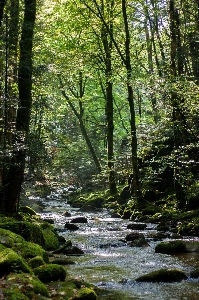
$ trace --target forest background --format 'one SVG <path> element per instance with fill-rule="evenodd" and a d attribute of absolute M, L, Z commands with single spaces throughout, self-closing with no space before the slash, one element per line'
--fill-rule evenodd
<path fill-rule="evenodd" d="M 192 209 L 199 208 L 199 186 L 198 175 L 199 149 L 198 145 L 199 107 L 199 0 L 191 0 L 138 0 L 133 1 L 119 0 L 58 0 L 54 1 L 42 0 L 0 0 L 1 37 L 0 42 L 0 91 L 1 95 L 0 130 L 1 179 L 0 212 L 15 213 L 19 206 L 22 183 L 31 181 L 36 186 L 44 183 L 49 185 L 60 184 L 76 186 L 82 191 L 107 190 L 112 202 L 117 201 L 123 204 L 130 200 L 141 206 L 147 201 L 159 201 L 163 198 L 172 198 L 173 209 Z"/>

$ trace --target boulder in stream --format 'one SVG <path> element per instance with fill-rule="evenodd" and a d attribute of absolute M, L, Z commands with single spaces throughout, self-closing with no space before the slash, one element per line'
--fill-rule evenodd
<path fill-rule="evenodd" d="M 132 232 L 126 235 L 126 241 L 133 241 L 137 239 L 144 238 L 144 235 L 142 233 L 136 232 Z"/>
<path fill-rule="evenodd" d="M 71 223 L 87 223 L 88 222 L 86 217 L 77 217 L 73 219 L 72 218 Z"/>
<path fill-rule="evenodd" d="M 127 225 L 127 229 L 138 230 L 143 230 L 148 226 L 144 223 L 131 223 Z"/>
<path fill-rule="evenodd" d="M 67 222 L 64 227 L 65 228 L 69 230 L 78 230 L 79 228 L 77 225 L 70 223 Z"/>
<path fill-rule="evenodd" d="M 162 242 L 156 245 L 155 250 L 156 254 L 157 253 L 173 254 L 182 253 L 199 252 L 199 242 L 190 241 L 174 240 L 176 241 Z"/>
<path fill-rule="evenodd" d="M 77 256 L 76 255 L 78 256 L 84 254 L 84 252 L 82 250 L 75 246 L 69 246 L 71 247 L 66 247 L 63 252 L 63 254 L 68 255 L 73 255 Z"/>
<path fill-rule="evenodd" d="M 173 282 L 180 281 L 186 279 L 187 279 L 187 275 L 181 270 L 175 269 L 159 269 L 161 270 L 154 271 L 144 275 L 137 278 L 136 281 L 149 282 Z"/>

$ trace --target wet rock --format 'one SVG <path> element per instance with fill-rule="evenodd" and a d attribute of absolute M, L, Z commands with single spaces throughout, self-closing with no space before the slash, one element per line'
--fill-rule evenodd
<path fill-rule="evenodd" d="M 126 243 L 124 242 L 115 242 L 117 243 L 112 243 L 102 244 L 98 247 L 102 249 L 105 248 L 116 247 L 114 248 L 118 247 L 122 247 L 126 245 Z"/>
<path fill-rule="evenodd" d="M 55 264 L 48 264 L 48 265 L 37 267 L 39 268 L 34 269 L 34 273 L 39 279 L 40 280 L 44 283 L 54 281 L 64 281 L 66 277 L 66 272 L 65 268 L 59 265 Z"/>
<path fill-rule="evenodd" d="M 63 252 L 63 254 L 68 255 L 81 255 L 85 253 L 82 251 L 82 250 L 75 246 L 69 246 L 71 247 L 66 247 Z"/>
<path fill-rule="evenodd" d="M 67 211 L 66 210 L 63 214 L 63 216 L 67 217 L 71 217 L 71 213 L 70 213 Z"/>
<path fill-rule="evenodd" d="M 54 224 L 54 219 L 49 218 L 46 218 L 42 220 L 50 224 Z"/>
<path fill-rule="evenodd" d="M 138 230 L 143 230 L 148 226 L 146 224 L 142 223 L 131 223 L 127 225 L 127 229 Z"/>
<path fill-rule="evenodd" d="M 136 281 L 149 282 L 171 282 L 180 281 L 186 279 L 188 279 L 187 278 L 186 274 L 182 271 L 177 269 L 162 269 L 160 270 L 154 271 L 145 275 L 141 276 L 136 279 Z"/>
<path fill-rule="evenodd" d="M 137 239 L 136 239 L 133 241 L 131 241 L 130 246 L 131 247 L 146 247 L 150 246 L 146 240 L 146 239 L 142 237 Z"/>
<path fill-rule="evenodd" d="M 62 236 L 58 235 L 58 237 L 57 235 L 59 243 L 65 243 L 66 241 L 66 239 Z"/>
<path fill-rule="evenodd" d="M 54 254 L 58 254 L 63 253 L 64 249 L 68 247 L 72 246 L 72 242 L 70 240 L 68 241 L 60 248 L 52 252 Z"/>
<path fill-rule="evenodd" d="M 76 225 L 71 223 L 66 223 L 64 227 L 69 230 L 77 230 L 80 228 Z"/>
<path fill-rule="evenodd" d="M 155 250 L 156 253 L 172 254 L 188 252 L 186 250 L 186 243 L 184 241 L 178 240 L 174 240 L 176 241 L 162 242 L 156 245 Z"/>
<path fill-rule="evenodd" d="M 196 269 L 190 272 L 190 276 L 193 278 L 199 278 L 199 269 Z"/>
<path fill-rule="evenodd" d="M 132 232 L 126 235 L 126 241 L 133 241 L 137 239 L 144 238 L 144 235 L 138 232 Z"/>
<path fill-rule="evenodd" d="M 87 223 L 88 222 L 86 217 L 78 217 L 73 219 L 72 218 L 71 223 Z"/>

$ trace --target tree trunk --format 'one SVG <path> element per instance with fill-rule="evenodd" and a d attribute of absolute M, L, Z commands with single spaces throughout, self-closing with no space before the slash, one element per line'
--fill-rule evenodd
<path fill-rule="evenodd" d="M 6 0 L 0 0 L 0 28 L 1 26 L 1 25 L 3 17 L 4 9 L 6 2 Z"/>
<path fill-rule="evenodd" d="M 18 74 L 19 107 L 18 105 L 16 124 L 16 129 L 15 150 L 12 156 L 11 163 L 9 167 L 7 176 L 4 183 L 2 196 L 1 194 L 0 207 L 1 211 L 13 214 L 17 211 L 17 207 L 19 200 L 25 165 L 26 145 L 26 141 L 29 130 L 29 126 L 31 106 L 32 100 L 31 96 L 32 82 L 32 47 L 33 33 L 35 21 L 36 13 L 36 0 L 24 0 L 25 4 L 24 19 L 22 29 L 21 39 L 20 44 L 20 54 Z"/>
<path fill-rule="evenodd" d="M 132 84 L 132 77 L 131 75 L 132 71 L 130 55 L 130 36 L 128 22 L 126 8 L 126 0 L 122 0 L 122 10 L 125 29 L 125 57 L 126 55 L 125 63 L 127 74 L 127 82 L 128 96 L 128 100 L 130 111 L 130 116 L 131 138 L 132 159 L 133 179 L 133 189 L 132 191 L 134 195 L 137 199 L 138 205 L 142 205 L 143 204 L 143 200 L 142 193 L 140 188 L 139 175 L 138 163 L 137 150 L 137 143 L 136 124 L 135 115 L 134 98 Z"/>

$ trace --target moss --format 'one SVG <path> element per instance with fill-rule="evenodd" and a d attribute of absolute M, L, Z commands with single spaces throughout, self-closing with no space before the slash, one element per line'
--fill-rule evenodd
<path fill-rule="evenodd" d="M 59 265 L 55 264 L 50 264 L 42 266 L 41 266 L 37 268 L 34 270 L 34 274 L 43 282 L 57 281 L 59 280 L 64 281 L 66 277 L 66 272 L 65 268 Z"/>
<path fill-rule="evenodd" d="M 44 229 L 43 232 L 43 234 L 45 242 L 45 249 L 48 250 L 48 251 L 57 249 L 59 247 L 59 243 L 58 238 L 53 232 L 52 230 L 48 229 Z"/>
<path fill-rule="evenodd" d="M 77 296 L 72 299 L 85 300 L 96 300 L 97 296 L 95 292 L 92 289 L 88 288 L 83 288 L 79 290 Z"/>
<path fill-rule="evenodd" d="M 141 276 L 136 279 L 136 281 L 153 282 L 167 282 L 180 281 L 187 278 L 186 274 L 182 271 L 177 269 L 162 269 L 160 270 L 154 271 L 145 275 Z"/>
<path fill-rule="evenodd" d="M 20 212 L 31 215 L 32 216 L 36 215 L 36 213 L 33 209 L 28 206 L 20 206 L 19 208 L 19 212 Z"/>
<path fill-rule="evenodd" d="M 21 221 L 12 221 L 14 222 L 0 223 L 0 228 L 6 229 L 11 231 L 22 236 L 25 240 L 33 242 L 42 246 L 43 247 L 45 247 L 45 242 L 42 230 L 40 226 L 34 223 L 27 222 Z"/>
<path fill-rule="evenodd" d="M 14 272 L 19 273 L 17 272 L 31 273 L 31 271 L 27 264 L 25 262 L 22 257 L 21 257 L 15 252 L 11 249 L 7 248 L 0 252 L 0 276 L 2 276 L 11 273 L 9 272 Z"/>
<path fill-rule="evenodd" d="M 49 297 L 49 295 L 48 291 L 46 287 L 36 276 L 27 274 L 12 274 L 7 277 L 7 281 L 14 287 L 16 287 L 22 291 L 26 296 L 32 299 L 36 299 L 34 297 L 34 294 L 39 294 L 45 297 Z"/>
<path fill-rule="evenodd" d="M 33 269 L 45 264 L 44 259 L 43 261 L 43 257 L 39 256 L 37 256 L 32 258 L 28 261 L 29 268 L 30 267 L 32 269 Z"/>
<path fill-rule="evenodd" d="M 25 241 L 23 237 L 21 235 L 17 234 L 14 233 L 9 230 L 4 229 L 0 228 L 0 242 L 4 240 L 3 238 L 7 238 L 8 237 L 12 242 L 11 241 L 12 246 L 16 243 L 21 243 Z M 3 241 L 2 244 L 4 244 Z"/>
<path fill-rule="evenodd" d="M 16 289 L 12 290 L 9 288 L 10 289 L 2 288 L 1 289 L 1 296 L 4 297 L 0 299 L 19 300 L 29 300 L 29 298 L 21 292 L 20 291 Z"/>
<path fill-rule="evenodd" d="M 40 246 L 31 242 L 24 241 L 23 243 L 19 243 L 14 246 L 13 249 L 15 251 L 20 254 L 20 255 L 26 259 L 32 258 L 37 256 L 41 256 L 46 263 L 50 262 L 49 261 L 48 253 Z"/>
<path fill-rule="evenodd" d="M 155 250 L 156 253 L 175 254 L 178 253 L 182 253 L 186 252 L 186 243 L 180 240 L 175 240 L 177 241 L 162 242 L 156 245 Z"/>

